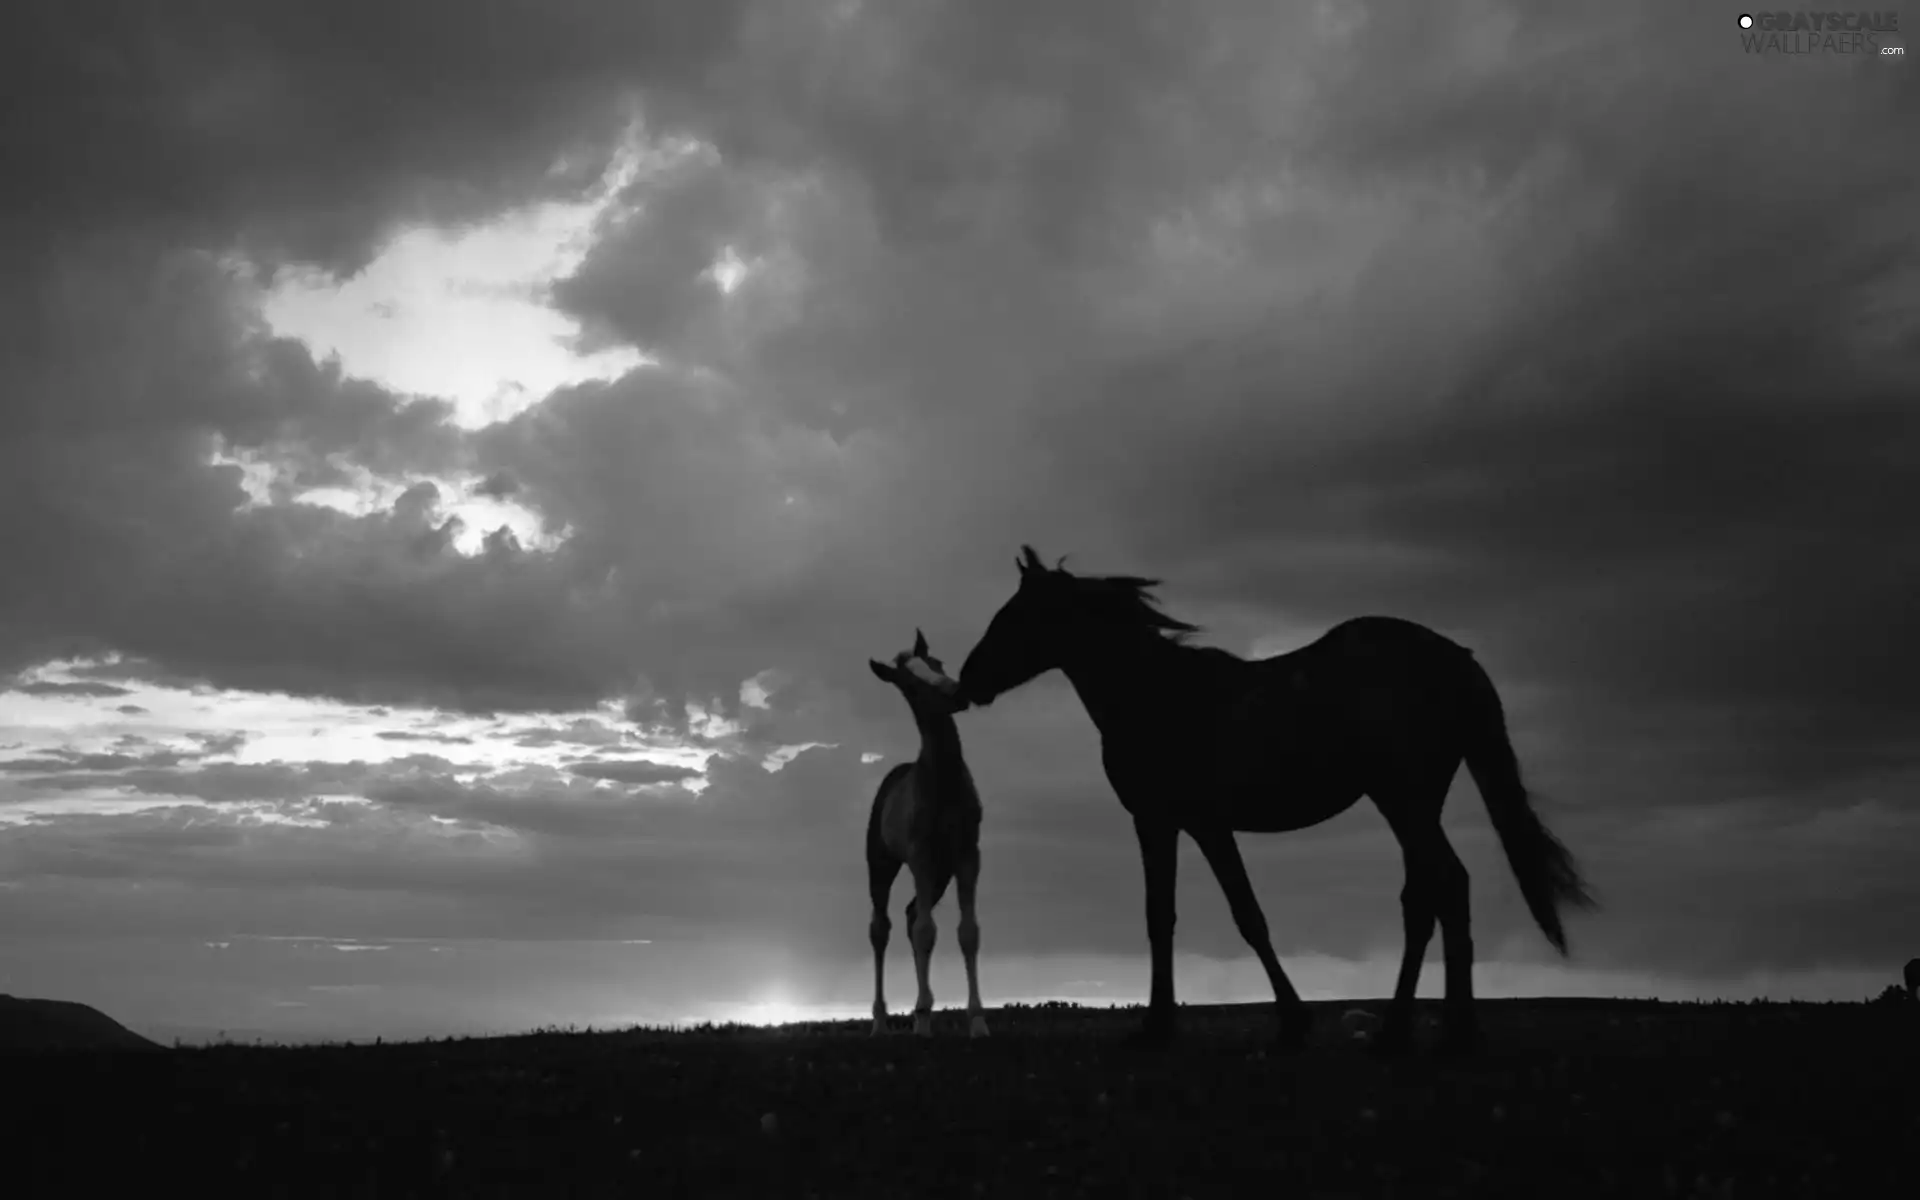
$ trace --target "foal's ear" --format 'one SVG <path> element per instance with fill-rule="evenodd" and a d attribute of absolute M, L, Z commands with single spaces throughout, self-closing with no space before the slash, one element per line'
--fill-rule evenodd
<path fill-rule="evenodd" d="M 924 658 L 929 654 L 929 648 L 923 633 L 916 627 L 916 639 L 912 652 L 914 656 Z"/>
<path fill-rule="evenodd" d="M 1045 570 L 1044 564 L 1031 545 L 1023 545 L 1020 566 L 1023 574 L 1036 570 Z"/>
<path fill-rule="evenodd" d="M 891 684 L 896 682 L 895 675 L 893 669 L 887 665 L 875 660 L 869 659 L 869 666 L 873 674 L 883 681 Z"/>

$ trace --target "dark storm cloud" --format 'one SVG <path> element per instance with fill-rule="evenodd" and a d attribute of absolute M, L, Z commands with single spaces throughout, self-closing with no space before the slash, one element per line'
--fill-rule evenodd
<path fill-rule="evenodd" d="M 169 767 L 186 760 L 189 756 L 176 751 L 156 751 L 148 754 L 92 753 L 57 752 L 51 757 L 0 761 L 0 770 L 15 773 L 40 772 L 99 772 L 146 766 Z"/>
<path fill-rule="evenodd" d="M 86 681 L 62 682 L 36 681 L 14 686 L 11 690 L 33 696 L 57 696 L 95 698 L 112 698 L 131 694 L 131 690 L 113 685 Z"/>
<path fill-rule="evenodd" d="M 627 732 L 588 718 L 579 718 L 562 727 L 547 727 L 530 729 L 514 734 L 510 740 L 517 745 L 530 748 L 559 745 L 597 748 L 620 745 L 627 740 Z"/>
<path fill-rule="evenodd" d="M 1501 69 L 1444 73 L 1430 20 L 1373 21 L 1367 47 L 1407 66 L 1418 104 L 1388 106 L 1372 86 L 1336 91 L 1320 144 L 1331 167 L 1413 187 L 1452 171 L 1516 181 L 1525 206 L 1505 228 L 1477 213 L 1460 234 L 1480 241 L 1479 255 L 1513 264 L 1497 296 L 1416 224 L 1352 295 L 1381 364 L 1350 414 L 1322 412 L 1315 396 L 1300 397 L 1313 422 L 1247 439 L 1255 405 L 1289 406 L 1290 374 L 1313 381 L 1328 357 L 1284 328 L 1251 324 L 1140 373 L 1139 408 L 1103 406 L 1107 419 L 1154 421 L 1156 391 L 1209 414 L 1144 486 L 1125 484 L 1144 553 L 1199 595 L 1270 598 L 1296 618 L 1327 625 L 1359 606 L 1405 612 L 1466 631 L 1510 677 L 1578 691 L 1558 719 L 1614 727 L 1657 710 L 1668 722 L 1630 737 L 1660 756 L 1717 758 L 1719 796 L 1913 766 L 1915 640 L 1895 632 L 1920 593 L 1920 562 L 1899 517 L 1919 503 L 1920 421 L 1907 399 L 1920 377 L 1913 322 L 1919 288 L 1910 214 L 1920 181 L 1912 163 L 1873 152 L 1920 126 L 1920 98 L 1907 75 L 1817 70 L 1778 79 L 1679 38 L 1616 58 L 1553 51 L 1570 26 L 1621 27 L 1614 12 L 1517 26 Z M 1442 347 L 1422 336 L 1432 319 L 1407 307 L 1410 292 L 1440 306 L 1486 310 Z M 1733 108 L 1690 102 L 1696 88 L 1741 98 Z M 1734 112 L 1765 139 L 1725 127 Z M 1625 62 L 1633 87 L 1602 74 Z"/>
<path fill-rule="evenodd" d="M 55 749 L 42 757 L 0 761 L 0 772 L 24 773 L 59 772 L 90 773 L 120 771 L 132 769 L 167 769 L 205 758 L 234 753 L 246 742 L 246 735 L 237 733 L 224 735 L 190 734 L 189 738 L 199 744 L 199 750 L 185 751 L 163 747 L 139 753 L 109 752 L 82 752 L 65 748 Z M 116 743 L 125 748 L 154 744 L 148 739 L 136 736 L 124 736 Z M 72 786 L 90 786 L 81 782 Z"/>
<path fill-rule="evenodd" d="M 155 755 L 142 759 L 121 755 L 92 755 L 84 765 L 77 756 L 35 761 L 19 770 L 62 771 L 21 780 L 25 787 L 51 793 L 109 789 L 137 795 L 191 798 L 212 803 L 241 803 L 295 800 L 323 793 L 351 793 L 369 777 L 372 769 L 365 763 L 209 763 L 191 767 L 174 766 L 183 756 Z M 444 764 L 444 760 L 421 758 L 396 761 Z"/>
<path fill-rule="evenodd" d="M 199 744 L 202 756 L 214 756 L 234 754 L 244 747 L 252 735 L 243 731 L 229 731 L 220 733 L 198 732 L 189 732 L 185 736 Z"/>
<path fill-rule="evenodd" d="M 502 473 L 496 472 L 476 484 L 473 489 L 474 494 L 495 499 L 502 499 L 512 496 L 518 489 L 518 485 L 512 478 Z"/>
<path fill-rule="evenodd" d="M 400 8 L 359 0 L 317 8 L 292 0 L 235 6 L 194 3 L 157 8 L 105 0 L 30 0 L 15 18 L 0 103 L 22 118 L 10 124 L 4 146 L 12 184 L 0 197 L 0 218 L 21 232 L 57 227 L 65 234 L 155 228 L 186 241 L 224 243 L 239 233 L 253 252 L 351 270 L 366 262 L 382 236 L 403 220 L 455 222 L 485 217 L 517 202 L 580 190 L 624 114 L 616 103 L 623 93 L 697 70 L 727 38 L 739 6 L 729 0 L 694 6 L 494 0 L 479 5 L 433 0 Z M 570 168 L 549 170 L 565 154 Z"/>
<path fill-rule="evenodd" d="M 696 801 L 676 787 L 598 787 L 532 767 L 483 783 L 461 783 L 449 763 L 422 757 L 396 765 L 281 764 L 255 775 L 247 799 L 279 799 L 280 816 L 326 819 L 323 827 L 263 822 L 254 813 L 183 806 L 116 815 L 62 815 L 0 830 L 0 867 L 32 897 L 69 896 L 81 882 L 100 885 L 76 901 L 96 927 L 141 932 L 170 922 L 137 895 L 117 891 L 119 880 L 161 885 L 183 910 L 208 913 L 205 897 L 242 888 L 289 928 L 322 926 L 364 894 L 386 895 L 386 908 L 365 915 L 387 935 L 486 936 L 592 936 L 595 929 L 639 916 L 709 930 L 763 930 L 825 955 L 863 918 L 864 886 L 851 870 L 866 815 L 855 798 L 875 781 L 880 768 L 859 764 L 855 752 L 805 750 L 776 775 L 751 762 L 715 760 L 708 792 Z M 238 799 L 199 780 L 150 781 L 152 793 Z M 325 775 L 324 790 L 362 794 L 374 805 L 299 803 Z M 235 773 L 210 766 L 197 774 L 239 783 Z M 487 835 L 489 826 L 523 835 L 505 844 Z M 19 905 L 8 905 L 0 924 L 14 932 Z M 766 838 L 784 849 L 768 857 Z M 289 897 L 305 896 L 303 916 Z"/>
<path fill-rule="evenodd" d="M 702 776 L 701 769 L 640 760 L 625 761 L 587 761 L 568 763 L 566 770 L 578 777 L 635 785 L 671 783 Z"/>
<path fill-rule="evenodd" d="M 531 784 L 463 784 L 447 776 L 419 774 L 381 780 L 366 787 L 366 798 L 394 810 L 422 813 L 472 826 L 495 826 L 523 833 L 566 839 L 638 836 L 646 827 L 650 797 L 636 789 L 573 787 L 542 772 L 543 778 Z"/>
<path fill-rule="evenodd" d="M 726 43 L 733 5 L 701 5 L 698 13 L 595 4 L 535 8 L 502 2 L 484 14 L 415 6 L 403 14 L 353 3 L 317 23 L 304 5 L 268 4 L 237 11 L 192 5 L 164 14 L 118 5 L 31 5 L 11 46 L 34 48 L 4 74 L 9 110 L 32 115 L 9 126 L 0 237 L 20 252 L 0 305 L 27 354 L 7 356 L 4 475 L 0 541 L 14 556 L 0 590 L 0 667 L 79 650 L 121 649 L 189 679 L 310 694 L 441 695 L 464 707 L 578 706 L 623 682 L 582 664 L 598 656 L 580 647 L 524 645 L 529 613 L 559 614 L 582 581 L 565 567 L 499 543 L 473 570 L 449 562 L 442 536 L 404 509 L 358 522 L 322 510 L 273 508 L 236 516 L 238 469 L 206 467 L 205 456 L 220 446 L 269 456 L 292 488 L 338 483 L 344 462 L 381 473 L 454 468 L 461 454 L 443 402 L 401 400 L 314 362 L 301 346 L 259 339 L 243 293 L 211 259 L 236 244 L 259 258 L 354 268 L 402 221 L 472 219 L 533 198 L 578 195 L 594 178 L 634 98 Z M 357 630 L 340 672 L 324 665 L 342 648 L 291 631 Z M 455 593 L 477 601 L 474 620 L 439 619 Z M 421 581 L 441 561 L 444 596 Z"/>
<path fill-rule="evenodd" d="M 467 736 L 446 734 L 428 731 L 389 731 L 376 732 L 375 737 L 383 740 L 396 741 L 427 742 L 460 745 L 472 744 L 474 739 Z"/>
<path fill-rule="evenodd" d="M 1920 903 L 1893 864 L 1912 833 L 1915 555 L 1899 519 L 1919 501 L 1914 225 L 1920 80 L 1880 62 L 1747 60 L 1723 17 L 1652 5 L 1142 3 L 758 5 L 411 8 L 395 18 L 353 4 L 321 20 L 272 4 L 235 14 L 36 7 L 33 54 L 0 85 L 37 98 L 10 138 L 0 237 L 32 251 L 0 290 L 0 322 L 30 353 L 1 357 L 0 540 L 0 670 L 118 649 L 156 678 L 474 711 L 580 708 L 617 695 L 643 727 L 687 730 L 686 701 L 741 725 L 698 800 L 533 777 L 463 784 L 447 766 L 333 781 L 388 789 L 332 841 L 291 828 L 248 832 L 217 868 L 170 849 L 153 869 L 183 882 L 211 869 L 238 887 L 290 868 L 317 887 L 397 888 L 420 852 L 420 908 L 489 895 L 502 915 L 549 894 L 551 929 L 643 904 L 721 929 L 766 925 L 829 954 L 864 954 L 857 836 L 880 771 L 915 747 L 900 699 L 864 672 L 922 628 L 952 663 L 1015 584 L 1010 558 L 1023 540 L 1089 569 L 1166 575 L 1168 602 L 1237 648 L 1374 610 L 1421 618 L 1474 645 L 1502 685 L 1528 772 L 1559 805 L 1549 812 L 1618 906 L 1573 934 L 1593 962 L 1676 964 L 1707 943 L 1715 972 L 1889 953 L 1897 931 L 1833 898 L 1831 879 L 1861 877 L 1878 912 Z M 712 143 L 643 171 L 558 299 L 596 344 L 636 343 L 662 365 L 568 390 L 478 435 L 259 334 L 246 295 L 202 251 L 353 265 L 400 221 L 483 216 L 519 199 L 584 191 L 634 93 L 654 134 Z M 988 806 L 991 868 L 1032 944 L 1138 947 L 1138 871 L 1083 713 L 1051 682 L 962 721 Z M 472 471 L 574 536 L 560 551 L 457 557 L 424 489 L 366 518 L 283 504 L 244 509 L 239 470 L 205 465 L 215 444 L 275 458 L 305 487 L 354 467 Z M 1320 831 L 1252 853 L 1287 947 L 1356 953 L 1394 925 L 1395 850 L 1375 832 Z M 226 765 L 97 784 L 305 798 L 313 768 Z M 1460 817 L 1482 919 L 1538 952 L 1473 811 Z M 422 813 L 529 830 L 533 859 L 498 857 L 478 832 L 403 850 L 379 841 Z M 752 270 L 725 300 L 702 276 L 726 247 Z M 739 703 L 740 682 L 772 667 L 783 680 L 766 712 Z M 765 773 L 756 757 L 807 740 L 839 744 Z M 553 731 L 550 744 L 619 745 L 604 727 Z"/>

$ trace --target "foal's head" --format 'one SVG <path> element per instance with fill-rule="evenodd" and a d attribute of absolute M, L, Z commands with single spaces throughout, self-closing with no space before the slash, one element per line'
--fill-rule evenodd
<path fill-rule="evenodd" d="M 940 660 L 931 655 L 924 635 L 917 629 L 913 649 L 896 654 L 891 665 L 870 659 L 868 666 L 877 677 L 896 687 L 903 695 L 917 716 L 949 716 L 965 709 L 968 703 L 960 697 L 960 685 L 947 675 Z"/>
<path fill-rule="evenodd" d="M 1100 640 L 1139 632 L 1178 640 L 1198 628 L 1161 613 L 1147 591 L 1160 581 L 1132 576 L 1077 576 L 1058 566 L 1049 569 L 1030 546 L 1022 546 L 1022 557 L 1015 561 L 1021 577 L 1016 593 L 1002 606 L 962 666 L 961 695 L 970 704 L 985 705 L 1004 692 L 1025 683 L 1048 670 L 1066 666 L 1075 654 L 1092 647 Z"/>

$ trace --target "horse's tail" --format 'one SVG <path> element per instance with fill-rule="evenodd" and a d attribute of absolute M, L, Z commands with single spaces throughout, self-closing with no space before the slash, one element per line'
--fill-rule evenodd
<path fill-rule="evenodd" d="M 1564 905 L 1582 908 L 1598 907 L 1569 850 L 1541 821 L 1522 782 L 1518 763 L 1508 736 L 1503 708 L 1494 684 L 1477 661 L 1469 660 L 1472 696 L 1467 709 L 1466 763 L 1479 789 L 1526 904 L 1548 941 L 1564 956 L 1568 951 L 1559 909 Z"/>

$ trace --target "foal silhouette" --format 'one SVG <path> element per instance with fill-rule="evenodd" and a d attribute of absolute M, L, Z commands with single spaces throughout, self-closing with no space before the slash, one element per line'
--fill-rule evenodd
<path fill-rule="evenodd" d="M 978 983 L 977 961 L 980 933 L 974 904 L 980 867 L 979 832 L 983 813 L 974 783 L 965 763 L 953 714 L 965 708 L 957 687 L 918 629 L 913 649 L 898 654 L 891 665 L 870 659 L 871 672 L 900 691 L 909 706 L 921 736 L 921 749 L 916 761 L 895 765 L 883 778 L 874 799 L 865 841 L 871 903 L 870 934 L 875 973 L 872 1033 L 885 1032 L 884 961 L 891 925 L 887 907 L 893 884 L 904 865 L 910 872 L 915 894 L 905 908 L 918 988 L 914 1017 L 916 1034 L 930 1037 L 933 1000 L 929 977 L 936 932 L 933 911 L 951 880 L 956 886 L 959 910 L 958 937 L 968 981 L 969 1033 L 974 1038 L 988 1035 Z"/>
<path fill-rule="evenodd" d="M 1310 1031 L 1311 1015 L 1278 962 L 1234 834 L 1305 829 L 1338 815 L 1367 794 L 1387 820 L 1402 849 L 1407 875 L 1401 897 L 1406 950 L 1377 1046 L 1393 1052 L 1411 1043 L 1414 990 L 1437 921 L 1444 935 L 1444 1048 L 1467 1049 L 1480 1040 L 1472 996 L 1468 874 L 1447 840 L 1439 818 L 1452 780 L 1463 758 L 1476 781 L 1530 912 L 1555 948 L 1567 954 L 1559 907 L 1594 905 L 1570 853 L 1538 819 L 1523 786 L 1495 687 L 1469 651 L 1430 629 L 1401 619 L 1373 616 L 1348 620 L 1301 649 L 1255 662 L 1185 641 L 1198 628 L 1160 612 L 1148 591 L 1160 581 L 1128 576 L 1084 577 L 1044 565 L 1031 547 L 1023 547 L 1018 589 L 994 617 L 961 670 L 961 700 L 979 706 L 1051 669 L 1063 669 L 1101 734 L 1104 769 L 1122 805 L 1133 817 L 1144 868 L 1151 976 L 1148 1012 L 1138 1040 L 1161 1043 L 1175 1033 L 1172 957 L 1178 837 L 1192 835 L 1222 886 L 1239 931 L 1259 957 L 1275 994 L 1280 1046 L 1298 1047 Z"/>

